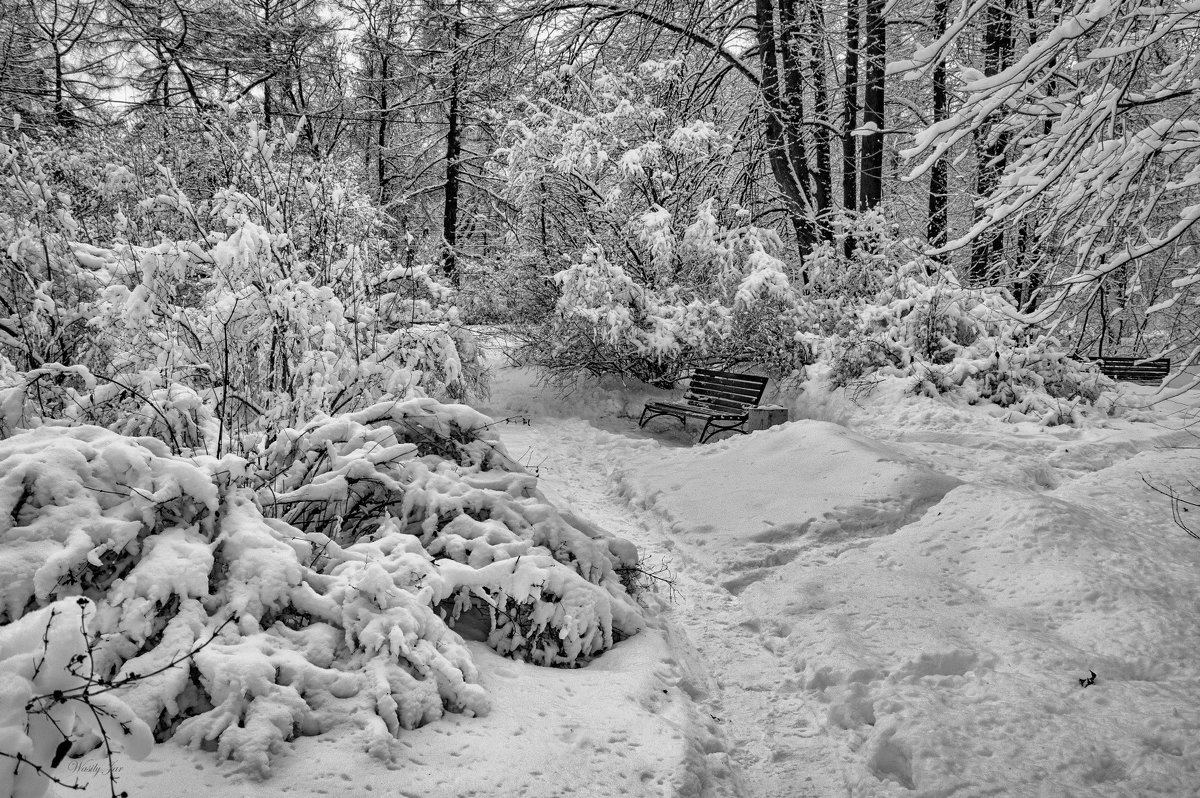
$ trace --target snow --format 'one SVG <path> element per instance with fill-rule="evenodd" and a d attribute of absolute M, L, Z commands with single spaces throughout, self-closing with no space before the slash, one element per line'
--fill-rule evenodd
<path fill-rule="evenodd" d="M 958 484 L 957 480 L 912 463 L 899 452 L 830 422 L 808 421 L 774 427 L 747 438 L 722 440 L 712 446 L 676 450 L 665 454 L 652 451 L 631 458 L 615 477 L 623 495 L 665 517 L 673 533 L 704 535 L 704 545 L 724 547 L 742 557 L 760 544 L 778 554 L 784 543 L 812 538 L 820 540 L 900 525 L 917 516 Z"/>
<path fill-rule="evenodd" d="M 134 715 L 129 706 L 111 693 L 89 690 L 89 684 L 73 670 L 75 662 L 86 657 L 87 648 L 83 629 L 96 608 L 87 598 L 58 601 L 0 627 L 0 739 L 0 745 L 9 757 L 23 756 L 34 762 L 51 762 L 67 733 L 82 736 L 102 729 L 111 746 L 128 759 L 143 761 L 153 748 L 152 730 Z M 0 769 L 0 793 L 18 798 L 39 798 L 46 794 L 46 782 L 29 768 L 5 767 Z"/>
<path fill-rule="evenodd" d="M 646 626 L 580 670 L 545 668 L 504 658 L 460 626 L 478 686 L 490 701 L 486 713 L 446 713 L 422 727 L 401 732 L 387 763 L 370 755 L 351 719 L 310 737 L 275 736 L 271 777 L 256 782 L 210 752 L 161 743 L 140 764 L 118 754 L 120 786 L 132 795 L 560 796 L 1107 795 L 1193 795 L 1200 775 L 1200 544 L 1173 524 L 1169 502 L 1144 483 L 1185 488 L 1197 473 L 1195 393 L 1173 397 L 1167 415 L 1139 391 L 1126 391 L 1117 403 L 1149 408 L 1123 417 L 1089 417 L 1081 427 L 1006 422 L 985 408 L 907 395 L 896 379 L 854 396 L 811 388 L 798 397 L 766 397 L 791 406 L 791 423 L 695 447 L 675 420 L 659 419 L 639 431 L 635 419 L 649 390 L 596 384 L 563 401 L 539 389 L 525 372 L 506 370 L 495 381 L 489 414 L 516 422 L 491 428 L 537 479 L 506 487 L 516 497 L 534 490 L 554 502 L 573 530 L 605 529 L 635 542 L 649 563 L 668 561 L 677 581 L 674 604 L 665 589 L 650 595 Z M 303 693 L 305 679 L 329 679 L 319 623 L 284 652 L 253 651 L 246 661 L 312 673 L 289 680 Z M 386 606 L 403 552 L 365 551 L 343 565 L 361 576 L 351 581 Z M 460 521 L 447 541 L 469 559 L 478 540 L 515 557 L 525 546 L 486 521 Z M 293 717 L 275 692 L 276 702 L 245 722 L 290 727 Z M 108 767 L 95 751 L 62 767 L 67 776 Z M 189 544 L 182 535 L 159 544 L 164 560 Z M 86 795 L 106 795 L 107 779 L 92 777 Z"/>

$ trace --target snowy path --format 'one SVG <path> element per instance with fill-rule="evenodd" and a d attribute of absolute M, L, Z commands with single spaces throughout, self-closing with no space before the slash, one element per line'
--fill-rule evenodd
<path fill-rule="evenodd" d="M 654 563 L 670 562 L 676 581 L 676 603 L 672 605 L 665 589 L 661 591 L 664 631 L 678 667 L 678 685 L 713 721 L 706 730 L 713 740 L 708 753 L 721 755 L 728 742 L 724 729 L 717 725 L 725 721 L 714 710 L 719 709 L 718 684 L 705 656 L 694 649 L 692 641 L 697 634 L 705 634 L 706 621 L 726 611 L 730 599 L 724 591 L 695 580 L 689 570 L 681 565 L 660 519 L 648 512 L 638 510 L 612 492 L 609 475 L 613 467 L 634 452 L 652 450 L 662 445 L 650 439 L 624 439 L 577 418 L 535 418 L 527 425 L 506 426 L 501 433 L 510 452 L 539 473 L 539 486 L 559 507 L 568 508 L 595 524 L 636 543 L 645 558 Z M 756 795 L 742 788 L 736 775 L 717 768 L 718 773 L 706 772 L 708 794 L 714 796 Z"/>
<path fill-rule="evenodd" d="M 681 685 L 718 726 L 741 776 L 712 783 L 713 795 L 744 795 L 758 798 L 845 795 L 846 791 L 838 764 L 841 755 L 837 743 L 824 733 L 815 708 L 799 689 L 795 662 L 772 645 L 782 631 L 778 626 L 764 626 L 756 615 L 743 609 L 741 599 L 720 583 L 726 570 L 689 545 L 680 544 L 659 515 L 635 507 L 614 493 L 610 474 L 635 456 L 653 457 L 662 444 L 652 439 L 609 433 L 579 419 L 539 418 L 527 426 L 505 427 L 502 436 L 512 453 L 539 467 L 541 487 L 561 506 L 569 507 L 598 525 L 633 540 L 652 562 L 668 561 L 676 578 L 676 602 L 665 606 L 664 618 L 678 657 L 686 665 Z"/>

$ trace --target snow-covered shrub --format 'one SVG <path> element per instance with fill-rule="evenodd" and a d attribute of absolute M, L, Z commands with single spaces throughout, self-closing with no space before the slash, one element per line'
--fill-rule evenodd
<path fill-rule="evenodd" d="M 732 129 L 713 120 L 673 116 L 661 98 L 673 91 L 685 66 L 682 61 L 653 62 L 630 74 L 599 73 L 586 80 L 574 102 L 530 101 L 525 117 L 510 124 L 507 146 L 500 154 L 510 196 L 525 212 L 520 221 L 528 239 L 537 241 L 538 261 L 529 263 L 531 276 L 517 282 L 536 313 L 519 332 L 523 345 L 517 354 L 561 384 L 583 374 L 628 374 L 653 383 L 669 384 L 700 364 L 755 365 L 777 376 L 793 375 L 808 359 L 807 347 L 797 345 L 796 334 L 807 329 L 806 313 L 797 291 L 798 273 L 780 258 L 784 245 L 773 231 L 757 224 L 751 211 L 713 199 L 732 195 L 729 161 L 734 150 Z"/>
<path fill-rule="evenodd" d="M 75 257 L 71 240 L 83 233 L 71 212 L 71 197 L 56 190 L 49 175 L 56 167 L 50 154 L 37 156 L 29 152 L 29 145 L 13 144 L 0 134 L 0 252 L 0 298 L 0 351 L 20 370 L 36 368 L 47 362 L 75 363 L 96 356 L 97 348 L 88 333 L 88 303 L 94 300 L 99 287 L 90 270 Z"/>
<path fill-rule="evenodd" d="M 896 226 L 889 222 L 882 211 L 875 209 L 857 214 L 842 213 L 829 220 L 834 232 L 832 241 L 819 240 L 804 260 L 803 266 L 807 279 L 806 293 L 827 303 L 855 301 L 874 298 L 885 286 L 885 282 L 899 265 L 915 260 L 930 269 L 937 265 L 921 256 L 921 247 L 915 242 L 898 237 Z M 836 321 L 838 315 L 826 306 L 827 317 Z"/>
<path fill-rule="evenodd" d="M 849 303 L 840 301 L 823 303 L 839 312 L 825 317 L 834 327 L 827 340 L 826 355 L 830 362 L 830 385 L 840 388 L 872 374 L 913 377 L 915 391 L 933 396 L 953 391 L 973 402 L 992 402 L 1048 424 L 1071 423 L 1081 405 L 1092 405 L 1111 384 L 1094 366 L 1071 359 L 1057 339 L 1025 327 L 1009 294 L 1001 288 L 967 289 L 950 274 L 936 272 L 931 263 L 915 258 L 892 272 L 874 298 Z"/>
<path fill-rule="evenodd" d="M 422 386 L 438 386 L 450 398 L 461 401 L 470 396 L 486 396 L 487 386 L 482 357 L 475 336 L 462 323 L 455 289 L 439 281 L 431 264 L 394 264 L 376 278 L 380 321 L 389 324 L 394 331 L 379 348 L 389 352 L 403 353 L 403 365 Z"/>
<path fill-rule="evenodd" d="M 774 255 L 780 245 L 774 235 L 745 221 L 736 229 L 719 225 L 711 201 L 699 207 L 694 220 L 678 236 L 662 225 L 653 246 L 672 261 L 661 278 L 649 281 L 630 264 L 612 261 L 600 247 L 591 248 L 574 264 L 554 276 L 560 295 L 553 314 L 526 338 L 520 354 L 563 382 L 579 374 L 628 374 L 651 383 L 668 384 L 686 375 L 694 366 L 706 364 L 754 364 L 776 376 L 790 376 L 811 360 L 803 338 L 810 314 L 792 284 L 786 265 Z"/>
<path fill-rule="evenodd" d="M 176 174 L 161 163 L 150 175 L 108 163 L 113 191 L 100 191 L 113 222 L 102 225 L 90 199 L 84 223 L 72 214 L 78 203 L 62 188 L 79 188 L 76 171 L 56 168 L 64 153 L 23 139 L 0 140 L 0 244 L 9 255 L 0 261 L 0 282 L 14 289 L 0 314 L 0 349 L 25 376 L 23 396 L 16 380 L 3 383 L 6 424 L 25 427 L 60 418 L 122 430 L 140 425 L 181 451 L 230 451 L 244 436 L 299 423 L 317 413 L 359 409 L 383 398 L 429 393 L 458 399 L 484 390 L 483 364 L 472 337 L 458 322 L 452 295 L 421 270 L 390 263 L 390 246 L 382 237 L 382 217 L 339 171 L 341 164 L 310 162 L 297 145 L 298 131 L 274 136 L 252 125 L 245 140 L 236 144 L 206 133 L 203 145 L 228 156 L 227 183 L 204 196 L 189 196 Z M 425 292 L 418 307 L 403 284 L 406 276 Z"/>
<path fill-rule="evenodd" d="M 536 479 L 513 464 L 490 429 L 491 420 L 464 405 L 441 405 L 427 398 L 382 404 L 337 418 L 316 420 L 303 429 L 285 431 L 263 457 L 260 470 L 275 477 L 259 489 L 259 504 L 288 523 L 322 538 L 325 557 L 336 559 L 343 548 L 376 538 L 386 530 L 399 530 L 416 537 L 430 556 L 486 570 L 504 586 L 469 583 L 438 592 L 436 601 L 452 621 L 472 607 L 490 615 L 493 647 L 547 664 L 566 664 L 609 647 L 617 636 L 637 628 L 638 622 L 616 570 L 637 563 L 634 547 L 556 512 L 536 490 Z M 534 613 L 524 624 L 516 619 L 523 613 Z"/>
<path fill-rule="evenodd" d="M 490 706 L 467 647 L 452 626 L 466 614 L 488 619 L 488 643 L 503 653 L 547 665 L 578 666 L 642 627 L 640 612 L 615 571 L 638 561 L 635 547 L 555 510 L 505 453 L 486 418 L 467 407 L 418 398 L 383 403 L 281 432 L 247 459 L 236 455 L 182 457 L 157 438 L 127 436 L 95 426 L 43 426 L 0 440 L 0 639 L 39 611 L 79 597 L 89 602 L 86 625 L 95 680 L 119 684 L 113 692 L 157 738 L 210 746 L 261 775 L 285 742 L 298 735 L 317 734 L 344 720 L 359 730 L 363 748 L 387 757 L 396 734 L 448 713 L 484 714 Z M 25 715 L 3 705 L 0 751 L 14 756 L 20 741 Z M 98 741 L 83 735 L 79 747 Z"/>

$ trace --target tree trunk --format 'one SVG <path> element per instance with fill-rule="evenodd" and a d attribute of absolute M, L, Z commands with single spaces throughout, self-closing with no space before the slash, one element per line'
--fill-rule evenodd
<path fill-rule="evenodd" d="M 456 255 L 459 203 L 461 146 L 460 94 L 461 90 L 457 49 L 461 31 L 461 6 L 456 3 L 456 16 L 452 26 L 452 36 L 449 48 L 453 58 L 450 75 L 450 87 L 447 126 L 446 160 L 442 241 L 442 266 L 452 285 L 457 289 L 460 285 L 460 276 Z"/>
<path fill-rule="evenodd" d="M 388 101 L 389 60 L 387 56 L 381 56 L 380 63 L 379 106 L 378 124 L 376 142 L 376 177 L 378 189 L 378 201 L 385 211 L 390 200 L 386 170 L 386 160 L 387 137 L 389 120 Z"/>
<path fill-rule="evenodd" d="M 55 49 L 54 61 L 55 103 L 55 116 L 57 124 L 64 126 L 70 126 L 72 121 L 72 115 L 66 105 L 65 98 L 65 79 L 62 65 L 63 57 L 57 48 L 57 42 L 53 42 Z"/>
<path fill-rule="evenodd" d="M 1027 218 L 1022 221 L 1018 234 L 1017 250 L 1021 259 L 1021 271 L 1028 269 L 1028 273 L 1018 279 L 1013 289 L 1014 296 L 1018 309 L 1024 313 L 1029 313 L 1037 308 L 1039 297 L 1039 292 L 1043 279 L 1041 274 L 1029 266 L 1029 259 L 1025 255 L 1029 242 L 1033 238 L 1032 219 Z"/>
<path fill-rule="evenodd" d="M 863 124 L 872 131 L 863 137 L 861 160 L 861 189 L 859 197 L 859 211 L 871 210 L 882 202 L 884 148 L 886 49 L 886 21 L 884 17 L 885 0 L 867 0 L 865 8 L 865 39 L 866 65 Z"/>
<path fill-rule="evenodd" d="M 780 77 L 778 39 L 775 17 L 776 11 L 773 0 L 756 0 L 757 37 L 761 62 L 761 89 L 764 105 L 766 144 L 772 173 L 784 199 L 796 236 L 799 253 L 802 257 L 810 252 L 814 241 L 812 222 L 808 213 L 809 203 L 804 183 L 800 181 L 798 170 L 808 171 L 806 163 L 796 163 L 797 152 L 790 144 L 785 120 L 788 116 L 783 97 Z"/>
<path fill-rule="evenodd" d="M 272 104 L 271 77 L 263 81 L 263 104 L 264 126 L 267 131 L 271 130 L 273 109 Z M 264 69 L 272 69 L 272 49 L 270 36 L 265 36 L 264 52 Z M 270 8 L 268 3 L 263 6 L 263 29 L 266 34 L 270 29 Z"/>
<path fill-rule="evenodd" d="M 795 8 L 796 0 L 779 0 L 779 54 L 783 76 L 783 93 L 782 100 L 784 135 L 786 140 L 786 150 L 792 178 L 806 195 L 813 196 L 806 144 L 803 134 L 804 118 L 804 79 L 800 54 L 800 27 Z M 823 209 L 817 204 L 813 209 L 819 219 Z"/>
<path fill-rule="evenodd" d="M 814 84 L 814 112 L 818 123 L 814 129 L 816 168 L 815 200 L 818 210 L 818 229 L 822 239 L 831 241 L 833 232 L 829 217 L 832 203 L 832 139 L 830 106 L 827 87 L 823 46 L 824 18 L 822 9 L 818 4 L 819 0 L 809 0 L 808 7 L 811 31 L 809 35 L 810 57 L 809 71 Z"/>
<path fill-rule="evenodd" d="M 366 128 L 362 150 L 364 173 L 370 174 L 372 163 L 372 142 L 369 128 Z M 374 59 L 368 56 L 364 59 L 365 63 L 364 68 L 364 84 L 368 87 L 372 85 L 374 78 Z"/>
<path fill-rule="evenodd" d="M 998 0 L 988 6 L 984 35 L 984 75 L 994 76 L 1009 66 L 1014 45 L 1012 27 L 1012 0 Z M 977 142 L 979 163 L 977 168 L 976 195 L 979 200 L 988 197 L 994 190 L 1006 166 L 1006 153 L 1009 137 L 1007 133 L 992 134 L 990 125 L 981 129 Z M 1004 256 L 1004 228 L 991 228 L 974 241 L 972 248 L 970 267 L 970 278 L 977 283 L 994 282 L 999 275 L 1000 266 Z M 973 217 L 977 223 L 985 213 L 977 205 Z"/>
<path fill-rule="evenodd" d="M 1035 241 L 1035 229 L 1037 225 L 1037 216 L 1026 213 L 1022 219 L 1017 238 L 1016 251 L 1018 261 L 1017 270 L 1017 280 L 1013 290 L 1020 310 L 1025 313 L 1032 313 L 1037 307 L 1041 297 L 1040 290 L 1044 281 L 1044 276 L 1038 269 L 1037 256 L 1029 254 L 1030 242 Z M 1039 18 L 1031 0 L 1026 0 L 1027 23 L 1033 39 L 1038 26 Z M 1058 90 L 1058 81 L 1052 74 L 1045 86 L 1045 96 L 1055 96 Z M 1049 136 L 1053 129 L 1053 123 L 1050 118 L 1046 118 L 1042 126 L 1043 135 Z M 1052 27 L 1056 27 L 1061 19 L 1061 8 L 1047 20 Z M 1053 73 L 1057 65 L 1057 56 L 1049 61 L 1048 69 Z"/>
<path fill-rule="evenodd" d="M 848 213 L 858 207 L 858 188 L 857 139 L 852 132 L 857 128 L 858 110 L 860 27 L 860 0 L 847 0 L 846 46 L 844 74 L 844 98 L 842 132 L 842 183 L 843 207 Z M 851 236 L 847 236 L 844 251 L 847 258 L 853 255 L 855 244 Z"/>
<path fill-rule="evenodd" d="M 932 247 L 941 247 L 948 241 L 948 167 L 944 156 L 937 159 L 931 167 L 927 227 L 927 240 Z M 944 60 L 939 59 L 932 72 L 933 110 L 933 124 L 943 121 L 948 117 L 947 73 Z M 948 13 L 948 0 L 934 0 L 934 35 L 939 38 L 945 33 Z M 945 253 L 935 256 L 940 263 L 946 263 Z"/>

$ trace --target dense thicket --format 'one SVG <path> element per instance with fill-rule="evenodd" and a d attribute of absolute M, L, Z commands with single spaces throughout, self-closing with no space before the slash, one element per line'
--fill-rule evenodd
<path fill-rule="evenodd" d="M 4 0 L 0 38 L 0 110 L 21 114 L 27 135 L 58 137 L 67 148 L 92 149 L 93 128 L 119 120 L 163 132 L 151 161 L 173 135 L 197 143 L 216 126 L 230 131 L 230 110 L 266 130 L 281 122 L 313 164 L 335 169 L 378 212 L 379 236 L 397 262 L 434 264 L 472 319 L 540 321 L 561 297 L 554 276 L 598 247 L 609 264 L 632 258 L 635 283 L 654 292 L 650 257 L 637 246 L 648 224 L 670 236 L 690 225 L 703 205 L 736 236 L 746 220 L 769 235 L 790 280 L 808 286 L 804 263 L 818 245 L 838 241 L 843 258 L 855 257 L 854 217 L 880 210 L 902 237 L 937 248 L 937 259 L 969 284 L 1005 286 L 1033 322 L 1053 326 L 1081 354 L 1192 354 L 1189 248 L 1194 246 L 1193 47 L 1194 10 L 1185 3 L 1049 4 L 848 1 L 832 7 L 804 0 L 762 0 L 722 5 L 556 0 L 493 4 L 479 0 L 265 0 L 250 4 L 195 0 L 164 5 L 110 1 Z M 697 358 L 724 354 L 703 348 L 680 362 L 638 371 L 669 376 Z M 221 181 L 183 169 L 176 179 Z M 683 301 L 727 302 L 702 292 Z"/>

